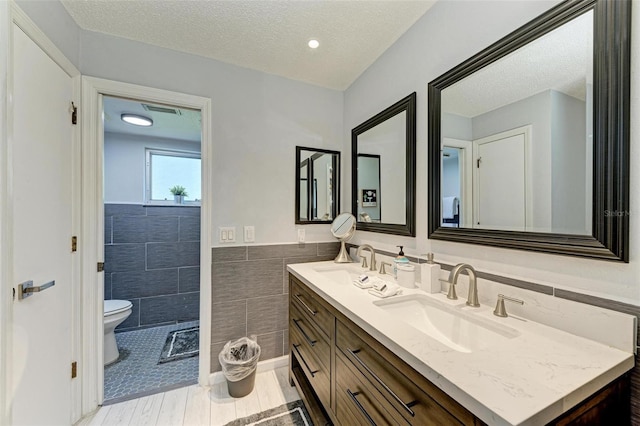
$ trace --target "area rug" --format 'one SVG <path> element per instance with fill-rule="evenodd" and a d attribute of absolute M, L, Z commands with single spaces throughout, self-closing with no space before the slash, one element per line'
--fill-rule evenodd
<path fill-rule="evenodd" d="M 235 420 L 226 424 L 225 426 L 314 426 L 308 413 L 301 400 L 298 400 L 293 402 L 243 418 Z"/>
<path fill-rule="evenodd" d="M 191 357 L 198 355 L 199 349 L 199 326 L 178 330 L 172 331 L 168 334 L 158 362 L 158 364 L 164 363 Z"/>

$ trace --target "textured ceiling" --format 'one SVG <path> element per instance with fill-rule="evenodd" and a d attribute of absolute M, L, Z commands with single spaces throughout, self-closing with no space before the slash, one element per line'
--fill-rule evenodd
<path fill-rule="evenodd" d="M 585 101 L 586 91 L 586 84 L 592 82 L 593 58 L 593 12 L 588 12 L 566 24 L 444 90 L 442 94 L 442 111 L 471 118 L 547 90 L 552 89 Z"/>
<path fill-rule="evenodd" d="M 372 1 L 368 0 L 345 1 L 341 0 L 207 0 L 62 0 L 62 3 L 81 28 L 212 58 L 225 62 L 333 89 L 344 90 L 433 5 L 434 1 L 422 0 L 405 1 L 401 0 Z M 306 43 L 313 38 L 320 40 L 320 48 L 313 50 Z"/>

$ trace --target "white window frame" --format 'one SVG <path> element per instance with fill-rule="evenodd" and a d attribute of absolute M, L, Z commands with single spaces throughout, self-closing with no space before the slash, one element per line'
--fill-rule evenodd
<path fill-rule="evenodd" d="M 152 205 L 176 205 L 173 200 L 153 200 L 151 197 L 151 180 L 152 172 L 151 159 L 152 155 L 156 155 L 171 156 L 185 158 L 196 158 L 201 160 L 201 153 L 197 152 L 171 149 L 145 148 L 145 204 Z M 183 205 L 201 205 L 202 194 L 200 199 L 196 201 L 185 201 Z"/>

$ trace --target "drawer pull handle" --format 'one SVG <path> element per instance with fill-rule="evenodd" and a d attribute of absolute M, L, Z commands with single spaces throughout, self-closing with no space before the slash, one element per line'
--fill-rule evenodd
<path fill-rule="evenodd" d="M 347 349 L 348 351 L 363 368 L 384 388 L 412 417 L 415 417 L 415 412 L 411 408 L 418 403 L 414 401 L 408 403 L 404 403 L 386 384 L 358 357 L 357 353 L 359 353 L 360 349 L 355 350 Z"/>
<path fill-rule="evenodd" d="M 301 297 L 301 294 L 294 294 L 295 298 L 314 316 L 318 313 L 316 312 L 318 311 L 314 310 L 307 305 Z"/>
<path fill-rule="evenodd" d="M 293 321 L 295 325 L 301 333 L 305 339 L 311 346 L 315 346 L 316 340 L 311 340 L 302 328 L 298 323 L 300 320 L 293 319 Z"/>
<path fill-rule="evenodd" d="M 311 369 L 304 358 L 300 352 L 298 348 L 301 345 L 298 345 L 294 344 L 293 347 L 298 355 L 298 357 L 302 362 L 306 368 L 310 373 L 312 377 L 315 377 L 315 372 L 316 374 L 319 370 L 312 371 Z"/>
<path fill-rule="evenodd" d="M 353 393 L 350 389 L 345 390 L 349 396 L 355 404 L 357 407 L 366 418 L 372 426 L 376 426 L 376 424 L 366 410 L 358 400 L 357 397 L 360 393 L 361 392 L 357 392 Z"/>

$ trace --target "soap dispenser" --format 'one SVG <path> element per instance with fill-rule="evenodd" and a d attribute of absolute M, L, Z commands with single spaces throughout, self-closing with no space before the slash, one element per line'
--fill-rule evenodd
<path fill-rule="evenodd" d="M 427 262 L 421 264 L 421 287 L 425 292 L 430 293 L 438 293 L 441 291 L 440 272 L 440 265 L 434 262 L 434 254 L 430 252 L 427 255 Z"/>
<path fill-rule="evenodd" d="M 398 275 L 398 265 L 407 265 L 410 263 L 407 257 L 405 257 L 403 250 L 403 246 L 395 246 L 400 248 L 399 252 L 396 258 L 394 259 L 393 264 L 393 274 L 397 281 Z"/>

